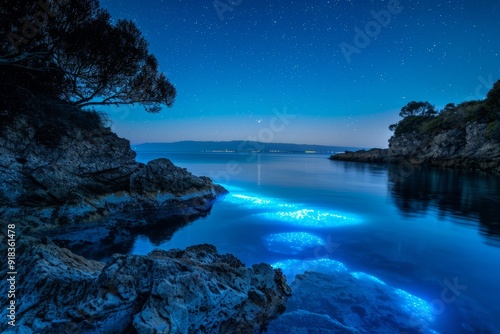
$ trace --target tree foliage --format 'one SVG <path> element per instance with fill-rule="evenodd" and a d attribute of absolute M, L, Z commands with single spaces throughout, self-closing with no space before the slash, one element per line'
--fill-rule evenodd
<path fill-rule="evenodd" d="M 496 141 L 500 141 L 500 80 L 493 85 L 492 89 L 488 92 L 485 100 L 472 101 L 468 101 L 458 104 L 448 103 L 437 116 L 433 106 L 426 102 L 418 102 L 412 101 L 402 108 L 400 115 L 404 118 L 395 124 L 391 124 L 389 128 L 397 136 L 411 132 L 416 132 L 422 134 L 433 135 L 445 131 L 457 129 L 465 130 L 467 124 L 474 123 L 481 123 L 487 125 L 486 132 L 486 137 Z"/>
<path fill-rule="evenodd" d="M 401 117 L 416 116 L 424 116 L 428 117 L 433 116 L 437 114 L 435 107 L 428 102 L 424 102 L 420 101 L 421 102 L 412 101 L 402 108 L 399 114 Z"/>
<path fill-rule="evenodd" d="M 443 108 L 442 112 L 452 112 L 456 110 L 457 109 L 457 105 L 456 107 L 455 103 L 449 103 Z"/>
<path fill-rule="evenodd" d="M 0 6 L 0 82 L 3 90 L 11 91 L 22 90 L 36 96 L 40 95 L 59 98 L 77 107 L 97 105 L 141 104 L 150 112 L 159 112 L 162 105 L 172 106 L 176 96 L 176 89 L 158 68 L 158 61 L 148 50 L 148 44 L 135 24 L 128 20 L 119 20 L 113 24 L 109 12 L 100 8 L 97 0 L 42 0 L 38 1 L 4 1 Z"/>
<path fill-rule="evenodd" d="M 498 112 L 500 111 L 500 80 L 496 81 L 498 82 L 495 82 L 492 88 L 487 94 L 487 103 L 488 105 L 493 111 Z"/>

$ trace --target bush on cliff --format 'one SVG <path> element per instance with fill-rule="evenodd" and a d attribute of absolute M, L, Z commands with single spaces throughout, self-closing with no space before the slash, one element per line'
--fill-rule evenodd
<path fill-rule="evenodd" d="M 415 131 L 419 131 L 423 124 L 428 118 L 433 117 L 437 113 L 434 106 L 427 102 L 421 102 L 411 101 L 405 106 L 401 110 L 399 114 L 404 119 L 399 122 L 395 124 L 389 125 L 389 130 L 394 131 L 396 136 Z"/>
<path fill-rule="evenodd" d="M 68 134 L 78 129 L 89 136 L 94 134 L 101 133 L 103 129 L 107 127 L 108 118 L 105 114 L 92 110 L 82 110 L 78 108 L 56 100 L 47 99 L 41 98 L 28 98 L 23 101 L 17 101 L 15 109 L 6 107 L 4 101 L 0 101 L 0 135 L 4 135 L 5 129 L 17 119 L 22 118 L 36 129 L 32 139 L 37 143 L 49 148 L 54 148 L 58 147 L 63 137 Z"/>
<path fill-rule="evenodd" d="M 481 101 L 469 101 L 456 105 L 452 103 L 447 104 L 441 112 L 437 115 L 433 111 L 433 106 L 426 102 L 411 102 L 401 109 L 400 115 L 404 118 L 397 123 L 390 125 L 389 129 L 394 132 L 395 137 L 408 133 L 415 132 L 422 134 L 435 135 L 445 131 L 456 129 L 464 129 L 468 123 L 484 123 L 488 124 L 486 134 L 487 138 L 500 141 L 500 79 L 488 93 L 486 99 Z"/>
<path fill-rule="evenodd" d="M 487 94 L 487 103 L 490 108 L 496 113 L 500 112 L 500 80 L 498 80 L 493 86 L 493 87 Z"/>
<path fill-rule="evenodd" d="M 486 129 L 486 137 L 493 140 L 500 141 L 500 120 L 496 120 L 489 123 Z"/>

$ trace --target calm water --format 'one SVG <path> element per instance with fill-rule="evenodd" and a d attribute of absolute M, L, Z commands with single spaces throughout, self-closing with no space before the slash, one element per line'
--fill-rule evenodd
<path fill-rule="evenodd" d="M 364 272 L 422 299 L 430 304 L 435 319 L 430 327 L 441 333 L 500 333 L 500 188 L 500 178 L 463 172 L 405 167 L 329 161 L 326 156 L 318 155 L 277 154 L 241 155 L 236 153 L 172 154 L 158 153 L 138 153 L 138 160 L 144 162 L 159 157 L 168 157 L 176 164 L 189 170 L 196 175 L 206 175 L 227 187 L 232 192 L 214 204 L 210 214 L 176 230 L 163 233 L 153 232 L 138 236 L 128 251 L 135 254 L 146 254 L 156 247 L 165 248 L 181 248 L 200 243 L 214 244 L 221 253 L 233 253 L 247 264 L 265 262 L 281 266 L 289 278 L 305 269 L 332 270 L 340 262 L 351 271 Z M 442 291 L 448 285 L 458 285 L 458 296 L 451 302 L 443 302 Z"/>

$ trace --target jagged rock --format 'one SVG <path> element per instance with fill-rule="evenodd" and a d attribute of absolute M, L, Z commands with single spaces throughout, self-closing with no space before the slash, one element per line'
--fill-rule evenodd
<path fill-rule="evenodd" d="M 3 129 L 0 139 L 0 174 L 8 180 L 0 189 L 4 195 L 3 205 L 13 204 L 34 206 L 56 204 L 80 200 L 81 194 L 93 194 L 97 195 L 127 189 L 130 175 L 139 167 L 135 160 L 135 152 L 130 149 L 129 141 L 119 137 L 107 128 L 97 129 L 86 131 L 76 128 L 65 133 L 57 147 L 46 147 L 35 140 L 36 125 L 34 120 L 25 115 L 19 115 L 13 122 Z"/>
<path fill-rule="evenodd" d="M 341 271 L 328 274 L 312 272 L 296 275 L 295 279 L 290 285 L 294 294 L 288 300 L 285 313 L 270 324 L 268 334 L 294 333 L 299 334 L 307 333 L 360 334 L 378 333 L 382 334 L 403 333 L 411 334 L 424 333 L 433 333 L 430 331 L 432 313 L 425 303 L 406 293 L 401 290 L 395 289 L 369 276 L 361 276 L 357 277 L 346 271 Z"/>
<path fill-rule="evenodd" d="M 477 170 L 500 174 L 500 143 L 486 136 L 487 124 L 479 123 L 470 123 L 465 125 L 464 129 L 455 129 L 442 131 L 434 135 L 412 132 L 397 136 L 393 136 L 389 141 L 389 149 L 373 149 L 368 151 L 362 150 L 355 152 L 348 152 L 331 156 L 330 159 L 335 160 L 367 162 L 398 163 L 408 163 L 416 165 Z"/>
<path fill-rule="evenodd" d="M 183 168 L 177 167 L 167 159 L 158 159 L 150 162 L 146 165 L 135 161 L 136 154 L 131 148 L 128 140 L 120 138 L 109 129 L 101 126 L 96 128 L 81 128 L 61 129 L 60 139 L 57 145 L 50 142 L 50 136 L 46 135 L 43 141 L 39 139 L 41 130 L 35 117 L 26 113 L 17 115 L 7 124 L 2 124 L 0 136 L 0 177 L 3 181 L 0 185 L 0 212 L 5 219 L 19 223 L 21 228 L 30 225 L 35 228 L 49 228 L 67 224 L 92 221 L 111 214 L 126 211 L 162 210 L 171 214 L 191 215 L 207 210 L 218 195 L 226 192 L 224 188 L 214 184 L 208 177 L 196 177 Z"/>
<path fill-rule="evenodd" d="M 167 159 L 163 158 L 151 161 L 145 167 L 140 169 L 131 176 L 130 181 L 130 192 L 140 194 L 153 194 L 161 192 L 168 192 L 178 196 L 184 195 L 211 187 L 211 180 L 206 177 L 198 177 L 194 176 L 184 168 L 177 167 Z"/>
<path fill-rule="evenodd" d="M 49 241 L 42 242 L 37 239 L 24 237 L 18 244 L 18 275 L 16 303 L 17 310 L 16 327 L 8 328 L 3 321 L 2 331 L 12 333 L 164 333 L 258 333 L 265 329 L 266 325 L 285 310 L 286 299 L 290 294 L 290 290 L 282 273 L 265 264 L 254 265 L 250 268 L 245 266 L 233 255 L 220 255 L 212 245 L 191 246 L 185 250 L 174 249 L 169 251 L 155 250 L 146 256 L 126 255 L 114 255 L 107 264 L 87 260 L 55 245 Z M 0 299 L 1 305 L 7 305 L 7 294 L 1 294 Z M 6 308 L 2 308 L 0 315 L 4 320 L 7 314 Z"/>

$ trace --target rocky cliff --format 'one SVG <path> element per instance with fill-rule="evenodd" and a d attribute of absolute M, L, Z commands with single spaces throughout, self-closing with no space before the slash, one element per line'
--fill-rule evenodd
<path fill-rule="evenodd" d="M 15 320 L 15 328 L 3 320 L 0 330 L 4 333 L 260 333 L 269 322 L 283 312 L 290 290 L 282 273 L 265 264 L 246 267 L 231 254 L 220 255 L 212 245 L 193 246 L 185 250 L 155 251 L 146 256 L 114 254 L 106 263 L 86 259 L 54 244 L 46 235 L 57 237 L 68 244 L 75 243 L 95 248 L 95 242 L 124 238 L 128 240 L 135 229 L 158 228 L 155 224 L 162 223 L 162 230 L 176 229 L 170 225 L 170 217 L 184 217 L 184 223 L 208 212 L 215 199 L 227 191 L 206 177 L 198 177 L 162 158 L 151 161 L 146 165 L 135 161 L 135 154 L 127 140 L 120 138 L 104 125 L 101 118 L 94 112 L 85 112 L 66 106 L 58 107 L 50 102 L 20 108 L 16 114 L 0 108 L 0 211 L 2 228 L 0 253 L 7 255 L 6 227 L 15 225 L 15 236 L 10 239 L 9 247 L 15 247 L 17 275 L 7 277 L 2 273 L 1 281 L 14 277 L 10 284 L 15 288 L 15 319 L 7 318 L 13 314 L 7 307 L 0 309 L 0 318 Z M 11 305 L 14 297 L 1 294 L 1 305 Z"/>
<path fill-rule="evenodd" d="M 19 271 L 16 286 L 16 327 L 10 326 L 2 320 L 2 333 L 88 333 L 244 333 L 258 333 L 265 329 L 268 323 L 284 311 L 287 298 L 291 292 L 282 273 L 265 264 L 246 267 L 232 255 L 220 255 L 212 245 L 202 245 L 190 247 L 185 250 L 174 249 L 168 251 L 156 250 L 146 256 L 114 255 L 107 264 L 85 259 L 55 245 L 47 239 L 43 241 L 24 236 L 17 246 L 19 256 L 17 264 Z M 1 305 L 8 305 L 7 294 L 0 294 Z M 7 319 L 7 308 L 2 308 L 0 315 L 1 319 Z"/>
<path fill-rule="evenodd" d="M 417 131 L 391 137 L 389 144 L 389 149 L 380 149 L 364 150 L 333 155 L 330 159 L 335 160 L 387 163 L 408 163 L 416 165 L 476 170 L 500 174 L 500 144 L 497 140 L 489 138 L 486 134 L 487 124 L 474 122 L 466 125 L 464 129 L 454 129 L 441 132 L 437 134 L 423 134 Z"/>
<path fill-rule="evenodd" d="M 196 177 L 184 169 L 176 167 L 167 159 L 154 160 L 145 165 L 135 161 L 135 153 L 126 139 L 120 138 L 109 129 L 96 121 L 93 113 L 68 109 L 51 118 L 51 107 L 43 106 L 48 110 L 31 115 L 27 112 L 14 115 L 5 110 L 0 136 L 0 212 L 5 219 L 38 228 L 93 220 L 116 212 L 158 209 L 181 213 L 184 209 L 192 214 L 193 208 L 206 209 L 218 195 L 225 192 L 223 188 L 214 184 L 207 177 Z"/>

